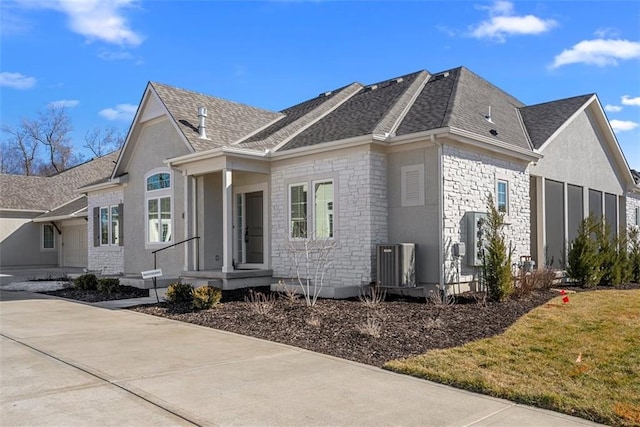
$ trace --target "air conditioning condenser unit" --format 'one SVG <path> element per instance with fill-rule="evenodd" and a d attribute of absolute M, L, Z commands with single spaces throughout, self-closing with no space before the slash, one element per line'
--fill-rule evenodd
<path fill-rule="evenodd" d="M 376 257 L 377 273 L 377 280 L 380 285 L 384 287 L 415 287 L 417 282 L 416 279 L 416 254 L 417 244 L 413 243 L 402 243 L 398 244 L 383 244 L 377 245 Z"/>

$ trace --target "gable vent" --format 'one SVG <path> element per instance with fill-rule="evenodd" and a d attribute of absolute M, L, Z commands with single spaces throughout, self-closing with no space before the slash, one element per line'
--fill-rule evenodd
<path fill-rule="evenodd" d="M 419 164 L 417 165 L 405 166 L 401 168 L 401 206 L 420 206 L 424 205 L 424 164 Z"/>

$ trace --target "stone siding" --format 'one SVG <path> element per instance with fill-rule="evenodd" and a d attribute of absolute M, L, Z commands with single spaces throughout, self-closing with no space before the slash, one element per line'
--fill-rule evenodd
<path fill-rule="evenodd" d="M 123 192 L 121 188 L 114 190 L 104 191 L 89 194 L 88 201 L 88 269 L 93 270 L 100 271 L 104 274 L 124 274 L 124 246 L 94 246 L 94 237 L 93 232 L 94 228 L 93 221 L 93 211 L 94 207 L 104 207 L 117 205 L 123 202 Z M 123 217 L 127 215 L 127 211 L 125 206 Z M 126 235 L 120 237 L 126 240 Z"/>
<path fill-rule="evenodd" d="M 487 195 L 492 194 L 495 203 L 496 196 L 495 192 L 497 179 L 507 180 L 509 184 L 509 215 L 504 229 L 507 245 L 511 244 L 513 248 L 512 262 L 517 264 L 521 255 L 530 255 L 530 217 L 529 173 L 525 164 L 517 163 L 473 151 L 447 145 L 443 147 L 442 161 L 444 202 L 444 227 L 443 231 L 445 282 L 453 283 L 458 280 L 456 263 L 452 254 L 452 245 L 457 242 L 466 242 L 467 236 L 465 213 L 469 211 L 487 212 Z M 467 266 L 466 256 L 461 260 L 460 282 L 470 282 L 476 279 L 477 268 Z"/>
<path fill-rule="evenodd" d="M 640 207 L 640 194 L 630 193 L 626 193 L 626 214 L 627 230 L 630 227 L 636 227 L 637 229 L 636 222 L 636 216 L 635 209 Z"/>
<path fill-rule="evenodd" d="M 386 155 L 364 150 L 346 152 L 339 154 L 333 153 L 325 157 L 293 164 L 289 163 L 273 166 L 271 171 L 272 247 L 272 266 L 275 277 L 291 278 L 296 276 L 295 266 L 290 252 L 287 248 L 290 243 L 288 236 L 288 189 L 290 184 L 307 183 L 309 194 L 312 195 L 312 181 L 327 179 L 334 179 L 334 224 L 335 246 L 332 264 L 325 275 L 324 284 L 331 287 L 360 285 L 375 280 L 375 244 L 387 242 L 387 208 Z M 308 211 L 311 216 L 313 199 L 309 197 Z"/>

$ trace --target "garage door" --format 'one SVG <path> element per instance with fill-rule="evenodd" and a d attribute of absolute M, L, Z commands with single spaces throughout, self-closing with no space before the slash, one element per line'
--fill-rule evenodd
<path fill-rule="evenodd" d="M 87 267 L 87 258 L 88 254 L 87 241 L 87 226 L 69 226 L 62 228 L 63 238 L 63 266 L 72 267 Z"/>

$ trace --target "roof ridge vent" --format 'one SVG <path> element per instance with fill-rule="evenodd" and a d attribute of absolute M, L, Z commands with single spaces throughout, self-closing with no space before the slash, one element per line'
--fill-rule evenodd
<path fill-rule="evenodd" d="M 432 80 L 434 81 L 443 79 L 449 76 L 449 72 L 448 71 L 446 72 L 440 73 L 433 76 Z"/>
<path fill-rule="evenodd" d="M 319 97 L 327 97 L 329 96 L 334 92 L 330 91 L 326 91 L 328 92 L 324 92 L 320 94 L 319 93 Z"/>
<path fill-rule="evenodd" d="M 403 77 L 399 77 L 395 79 L 394 78 L 395 83 L 400 83 L 404 81 L 404 78 Z"/>
<path fill-rule="evenodd" d="M 370 91 L 374 90 L 378 88 L 378 84 L 375 84 L 367 86 L 363 89 L 366 91 Z"/>

